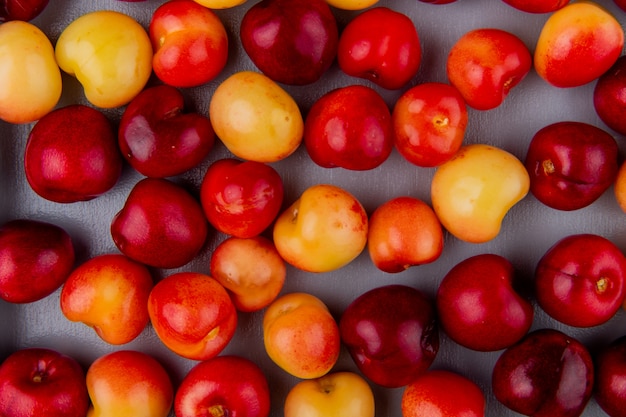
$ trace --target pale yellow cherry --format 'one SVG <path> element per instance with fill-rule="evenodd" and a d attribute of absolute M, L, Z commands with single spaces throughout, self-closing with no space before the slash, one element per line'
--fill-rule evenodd
<path fill-rule="evenodd" d="M 77 78 L 83 87 L 87 101 L 100 108 L 113 108 L 123 106 L 132 100 L 145 86 L 152 72 L 152 46 L 146 30 L 133 18 L 120 12 L 105 10 L 101 10 L 82 15 L 70 23 L 62 32 L 56 44 L 55 51 L 58 64 L 63 71 Z"/>
<path fill-rule="evenodd" d="M 244 4 L 247 0 L 193 0 L 197 3 L 208 8 L 213 9 L 226 9 L 230 8 Z"/>
<path fill-rule="evenodd" d="M 361 10 L 366 8 L 372 6 L 378 2 L 378 0 L 327 0 L 328 4 L 339 9 L 348 10 Z"/>
<path fill-rule="evenodd" d="M 461 240 L 476 243 L 482 243 L 493 239 L 499 234 L 504 217 L 512 207 L 526 196 L 529 190 L 530 182 L 529 176 L 522 162 L 516 157 L 503 149 L 483 144 L 473 144 L 462 147 L 452 159 L 440 166 L 434 174 L 431 186 L 431 198 L 434 210 L 445 229 Z"/>
<path fill-rule="evenodd" d="M 61 72 L 55 60 L 54 49 L 48 37 L 36 26 L 27 22 L 15 20 L 0 24 L 0 119 L 10 123 L 20 124 L 36 121 L 49 112 L 57 105 L 62 93 L 62 81 Z"/>
<path fill-rule="evenodd" d="M 292 154 L 302 142 L 304 124 L 302 115 L 297 104 L 290 94 L 269 78 L 261 73 L 250 71 L 241 71 L 231 75 L 218 86 L 211 99 L 209 109 L 209 116 L 216 134 L 228 149 L 236 156 L 243 159 L 267 163 L 281 160 Z"/>
<path fill-rule="evenodd" d="M 371 388 L 364 378 L 355 373 L 347 371 L 332 372 L 320 378 L 300 381 L 290 390 L 285 400 L 284 417 L 375 417 L 375 399 Z"/>
<path fill-rule="evenodd" d="M 328 184 L 319 184 L 307 188 L 293 204 L 278 216 L 273 229 L 273 237 L 276 248 L 285 261 L 298 268 L 310 272 L 328 272 L 341 268 L 355 259 L 366 247 L 369 222 L 366 211 L 354 195 L 342 188 Z"/>

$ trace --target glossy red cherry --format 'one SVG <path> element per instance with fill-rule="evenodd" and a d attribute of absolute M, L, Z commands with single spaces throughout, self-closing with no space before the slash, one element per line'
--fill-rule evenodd
<path fill-rule="evenodd" d="M 593 203 L 613 184 L 619 168 L 617 143 L 613 137 L 602 129 L 586 123 L 570 121 L 551 124 L 539 130 L 532 138 L 526 156 L 525 165 L 530 177 L 530 191 L 542 203 L 554 209 L 568 211 L 580 209 Z"/>
<path fill-rule="evenodd" d="M 226 234 L 242 238 L 254 237 L 265 231 L 276 218 L 281 210 L 283 202 L 284 190 L 282 179 L 279 174 L 272 166 L 257 161 L 242 161 L 230 158 L 215 161 L 207 170 L 203 178 L 200 190 L 201 205 L 208 220 L 216 229 Z"/>
<path fill-rule="evenodd" d="M 403 285 L 388 285 L 373 289 L 356 298 L 345 310 L 340 320 L 340 332 L 342 341 L 347 347 L 352 358 L 362 373 L 373 382 L 385 387 L 400 387 L 408 384 L 429 368 L 438 353 L 439 345 L 439 336 L 434 303 L 422 292 L 414 288 Z"/>
<path fill-rule="evenodd" d="M 515 272 L 510 261 L 502 256 L 494 254 L 479 254 L 466 259 L 457 264 L 445 275 L 439 286 L 436 300 L 439 319 L 443 329 L 454 341 L 468 348 L 480 351 L 493 351 L 507 348 L 520 340 L 529 330 L 533 322 L 534 312 L 530 301 L 520 295 L 514 285 Z"/>
<path fill-rule="evenodd" d="M 600 325 L 612 318 L 621 307 L 626 296 L 626 258 L 619 248 L 613 242 L 601 236 L 592 234 L 569 235 L 555 243 L 540 259 L 535 270 L 535 292 L 540 307 L 555 319 L 570 326 L 589 327 Z"/>
<path fill-rule="evenodd" d="M 188 263 L 203 249 L 208 233 L 208 225 L 199 201 L 183 187 L 169 180 L 157 178 L 144 178 L 134 185 L 121 209 L 114 217 L 111 223 L 111 234 L 115 244 L 123 254 L 136 261 L 146 265 L 161 268 L 178 268 Z"/>
<path fill-rule="evenodd" d="M 492 377 L 492 388 L 496 399 L 513 411 L 527 416 L 542 417 L 577 417 L 581 415 L 591 397 L 594 381 L 594 369 L 592 357 L 587 349 L 580 341 L 554 329 L 540 329 L 530 333 L 519 342 L 503 352 L 494 365 Z"/>
<path fill-rule="evenodd" d="M 626 336 L 621 336 L 599 350 L 595 355 L 595 368 L 596 372 L 594 388 L 594 397 L 596 401 L 607 415 L 611 417 L 626 417 L 626 409 L 624 406 L 626 403 Z"/>
<path fill-rule="evenodd" d="M 178 89 L 167 85 L 159 85 L 144 90 L 129 103 L 121 117 L 118 135 L 118 141 L 122 154 L 131 166 L 145 176 L 159 178 L 179 175 L 195 167 L 207 156 L 213 147 L 215 139 L 215 134 L 208 118 L 195 112 L 185 113 L 184 97 Z"/>
<path fill-rule="evenodd" d="M 394 136 L 390 110 L 382 96 L 369 86 L 352 85 L 331 90 L 315 102 L 306 117 L 304 131 L 304 141 L 308 154 L 315 163 L 326 168 L 342 167 L 346 169 L 363 171 L 373 169 L 387 160 L 393 149 Z"/>

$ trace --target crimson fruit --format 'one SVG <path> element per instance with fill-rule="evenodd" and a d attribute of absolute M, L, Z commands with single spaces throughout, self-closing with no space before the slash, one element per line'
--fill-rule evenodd
<path fill-rule="evenodd" d="M 51 294 L 64 283 L 74 267 L 75 259 L 75 251 L 71 236 L 62 228 L 50 223 L 26 219 L 20 219 L 6 222 L 0 229 L 0 297 L 6 301 L 16 303 L 24 303 L 37 301 Z"/>
<path fill-rule="evenodd" d="M 310 84 L 321 78 L 335 60 L 339 36 L 337 22 L 328 4 L 323 0 L 262 0 L 254 5 L 245 13 L 240 26 L 240 38 L 244 49 L 255 65 L 267 76 L 277 82 L 293 85 L 303 85 Z"/>
<path fill-rule="evenodd" d="M 205 7 L 193 0 L 164 1 L 153 13 L 149 25 L 149 36 L 154 52 L 152 63 L 153 72 L 163 83 L 177 87 L 194 87 L 203 85 L 213 80 L 222 72 L 228 61 L 229 45 L 227 31 L 219 16 L 212 9 Z"/>
<path fill-rule="evenodd" d="M 339 322 L 341 338 L 357 366 L 364 375 L 375 383 L 385 387 L 400 387 L 405 386 L 430 367 L 439 350 L 439 336 L 434 303 L 421 291 L 408 286 L 395 284 L 374 288 L 356 298 L 345 310 Z"/>
<path fill-rule="evenodd" d="M 111 189 L 117 182 L 121 174 L 123 161 L 117 143 L 116 135 L 112 124 L 102 112 L 86 105 L 75 104 L 56 109 L 42 117 L 34 126 L 29 135 L 24 156 L 24 165 L 27 181 L 35 192 L 47 200 L 62 203 L 68 203 L 91 200 Z"/>
<path fill-rule="evenodd" d="M 610 128 L 623 135 L 626 135 L 626 56 L 621 56 L 610 69 L 599 78 L 594 88 L 593 95 L 593 102 L 596 112 L 602 121 Z"/>
<path fill-rule="evenodd" d="M 606 413 L 611 417 L 622 417 L 626 416 L 626 409 L 623 404 L 626 404 L 626 336 L 621 336 L 599 350 L 595 355 L 595 371 L 594 396 L 595 400 Z"/>
<path fill-rule="evenodd" d="M 0 23 L 6 21 L 14 20 L 29 21 L 40 15 L 47 6 L 50 0 L 0 0 Z"/>
<path fill-rule="evenodd" d="M 501 105 L 512 89 L 518 85 L 532 69 L 532 56 L 523 41 L 514 34 L 504 30 L 495 28 L 480 28 L 469 31 L 459 38 L 449 51 L 446 67 L 447 76 L 451 84 L 457 88 L 469 106 L 478 110 L 491 110 Z"/>
<path fill-rule="evenodd" d="M 340 167 L 352 170 L 369 170 L 381 165 L 392 153 L 394 137 L 390 111 L 381 95 L 368 86 L 351 85 L 333 90 L 325 94 L 314 103 L 305 119 L 304 134 L 304 142 L 309 155 L 316 164 L 326 168 Z"/>
<path fill-rule="evenodd" d="M 531 140 L 524 163 L 530 176 L 530 191 L 540 202 L 554 209 L 568 211 L 575 210 L 588 206 L 598 199 L 614 182 L 619 168 L 617 143 L 614 138 L 602 129 L 586 123 L 571 121 L 564 121 L 551 124 L 539 130 Z"/>
<path fill-rule="evenodd" d="M 497 360 L 493 370 L 492 379 L 493 392 L 498 401 L 517 413 L 535 417 L 576 417 L 581 415 L 591 397 L 594 380 L 594 370 L 592 357 L 587 349 L 580 341 L 554 329 L 539 329 L 528 334 L 521 341 L 505 350 Z"/>
<path fill-rule="evenodd" d="M 618 247 L 612 242 L 604 237 L 592 234 L 577 234 L 564 237 L 555 243 L 540 259 L 535 269 L 535 290 L 538 303 L 543 310 L 555 319 L 570 326 L 589 327 L 603 324 L 614 316 L 624 301 L 626 294 L 625 280 L 626 276 L 626 258 Z"/>
<path fill-rule="evenodd" d="M 0 365 L 0 415 L 7 417 L 42 416 L 51 417 L 83 417 L 87 414 L 89 399 L 84 372 L 81 366 L 74 358 L 51 349 L 43 348 L 26 348 L 14 352 L 5 359 Z"/>
<path fill-rule="evenodd" d="M 395 147 L 404 158 L 415 165 L 423 167 L 433 167 L 438 166 L 451 159 L 460 148 L 463 142 L 468 122 L 467 107 L 463 98 L 458 90 L 449 84 L 434 82 L 418 84 L 404 92 L 396 102 L 392 114 L 392 118 L 395 135 Z"/>
<path fill-rule="evenodd" d="M 520 340 L 529 330 L 533 322 L 534 312 L 530 301 L 520 295 L 514 286 L 515 271 L 510 261 L 502 256 L 494 254 L 479 254 L 466 259 L 454 266 L 445 276 L 440 284 L 436 298 L 438 317 L 443 330 L 456 342 L 468 348 L 480 351 L 493 351 L 507 348 Z"/>
<path fill-rule="evenodd" d="M 168 177 L 181 174 L 196 166 L 210 153 L 215 141 L 215 134 L 208 118 L 195 112 L 184 113 L 184 98 L 181 92 L 172 86 L 160 85 L 146 89 L 134 98 L 126 108 L 120 121 L 118 140 L 122 154 L 132 167 L 142 174 L 149 177 Z"/>
<path fill-rule="evenodd" d="M 563 7 L 568 4 L 570 0 L 502 0 L 508 5 L 522 11 L 529 13 L 548 13 L 553 12 Z"/>
<path fill-rule="evenodd" d="M 136 261 L 150 266 L 162 268 L 177 268 L 190 262 L 203 248 L 208 232 L 208 225 L 200 204 L 185 188 L 169 180 L 157 178 L 144 178 L 137 183 L 130 192 L 122 208 L 113 218 L 110 229 L 114 243 L 123 254 Z"/>
<path fill-rule="evenodd" d="M 175 413 L 177 417 L 216 416 L 268 417 L 270 410 L 270 389 L 266 378 L 261 369 L 253 362 L 245 358 L 231 355 L 223 355 L 200 362 L 194 366 L 184 378 L 176 393 L 174 404 Z"/>
<path fill-rule="evenodd" d="M 210 165 L 203 178 L 200 191 L 200 201 L 205 214 L 210 223 L 218 230 L 226 234 L 242 238 L 250 238 L 258 235 L 268 228 L 278 215 L 282 207 L 284 192 L 282 179 L 276 170 L 269 165 L 255 161 L 242 161 L 231 158 L 225 158 L 217 161 Z"/>
<path fill-rule="evenodd" d="M 337 56 L 338 64 L 341 70 L 348 75 L 368 80 L 381 87 L 392 90 L 399 89 L 408 83 L 417 73 L 421 64 L 422 52 L 419 35 L 412 21 L 408 16 L 386 7 L 374 7 L 359 14 L 348 23 L 340 35 Z"/>

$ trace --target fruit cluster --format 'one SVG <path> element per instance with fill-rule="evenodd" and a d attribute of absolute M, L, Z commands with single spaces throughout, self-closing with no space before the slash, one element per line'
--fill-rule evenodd
<path fill-rule="evenodd" d="M 467 8 L 464 0 L 421 1 L 410 5 L 374 0 L 101 0 L 74 17 L 58 17 L 79 6 L 69 0 L 55 10 L 45 1 L 16 2 L 0 0 L 0 128 L 24 139 L 7 138 L 20 164 L 2 156 L 2 183 L 16 192 L 0 225 L 0 308 L 12 336 L 0 341 L 0 416 L 195 416 L 203 410 L 213 416 L 396 416 L 521 415 L 579 416 L 592 408 L 613 417 L 626 416 L 626 334 L 621 328 L 626 310 L 626 260 L 619 235 L 626 206 L 626 168 L 617 137 L 626 135 L 626 64 L 620 2 L 489 0 L 517 20 L 541 23 L 535 38 L 527 39 L 511 27 L 469 27 L 440 54 L 433 33 L 422 29 L 413 9 L 440 15 Z M 507 112 L 532 79 L 555 95 L 584 92 L 594 118 L 543 119 L 535 130 Z M 482 118 L 491 113 L 534 133 L 522 143 L 475 139 Z M 34 329 L 23 340 L 19 329 L 39 324 L 15 322 L 40 313 L 70 341 L 62 344 Z M 521 210 L 562 223 L 558 235 L 549 227 L 529 235 Z M 605 229 L 590 229 L 571 223 L 580 213 Z M 437 55 L 444 55 L 439 78 L 432 76 Z"/>

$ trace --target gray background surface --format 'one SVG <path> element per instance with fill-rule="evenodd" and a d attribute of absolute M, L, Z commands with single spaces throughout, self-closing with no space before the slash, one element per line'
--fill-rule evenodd
<path fill-rule="evenodd" d="M 499 237 L 485 244 L 467 244 L 446 234 L 443 254 L 436 262 L 411 269 L 399 274 L 385 274 L 376 269 L 365 252 L 351 264 L 335 272 L 320 275 L 305 273 L 290 267 L 283 292 L 307 291 L 324 300 L 337 319 L 354 298 L 371 288 L 392 283 L 411 285 L 434 297 L 438 283 L 452 266 L 471 255 L 490 252 L 500 254 L 511 260 L 521 276 L 530 280 L 537 261 L 554 242 L 567 235 L 586 232 L 606 236 L 626 252 L 626 215 L 619 209 L 611 189 L 591 206 L 572 212 L 561 212 L 548 208 L 529 195 L 507 214 Z M 24 178 L 22 155 L 31 125 L 14 126 L 0 121 L 0 222 L 18 218 L 31 218 L 52 222 L 65 228 L 76 241 L 79 263 L 95 255 L 117 251 L 108 231 L 112 217 L 121 208 L 130 188 L 142 177 L 127 167 L 120 181 L 109 193 L 89 202 L 62 205 L 43 200 L 30 189 Z M 571 89 L 559 89 L 549 86 L 532 71 L 498 109 L 483 112 L 471 110 L 465 143 L 486 143 L 501 147 L 523 160 L 530 140 L 536 131 L 548 124 L 565 120 L 584 121 L 608 130 L 597 117 L 591 100 L 594 83 Z M 86 326 L 66 320 L 60 311 L 58 291 L 43 300 L 27 305 L 13 305 L 0 301 L 0 361 L 16 349 L 34 346 L 52 347 L 76 357 L 85 366 L 101 354 L 120 349 L 137 349 L 151 354 L 163 362 L 177 383 L 195 363 L 176 356 L 161 344 L 149 325 L 135 341 L 118 347 L 105 344 Z M 381 0 L 377 5 L 388 6 L 405 13 L 413 19 L 421 39 L 423 54 L 421 69 L 410 85 L 430 81 L 446 82 L 445 63 L 448 50 L 461 35 L 474 28 L 495 27 L 507 30 L 519 36 L 532 52 L 541 27 L 548 16 L 528 14 L 514 9 L 499 0 L 460 0 L 448 5 L 432 5 L 413 0 Z M 357 196 L 369 212 L 388 199 L 402 195 L 410 195 L 430 202 L 429 189 L 434 169 L 418 168 L 407 163 L 395 150 L 384 164 L 368 173 L 316 167 L 302 146 L 293 156 L 273 165 L 282 175 L 286 190 L 286 204 L 292 201 L 307 187 L 316 183 L 330 183 L 342 186 Z M 224 352 L 249 357 L 263 368 L 272 387 L 272 416 L 282 416 L 282 402 L 289 389 L 297 382 L 271 362 L 263 349 L 261 323 L 263 313 L 241 314 L 235 338 Z M 88 11 L 100 9 L 120 10 L 134 17 L 147 28 L 152 12 L 164 1 L 158 0 L 130 3 L 113 0 L 51 0 L 50 6 L 34 21 L 54 42 L 70 21 Z M 492 367 L 500 352 L 480 353 L 458 346 L 442 333 L 440 351 L 433 367 L 449 369 L 465 375 L 481 386 L 488 400 L 487 417 L 516 416 L 500 405 L 491 395 L 490 380 Z M 220 77 L 207 85 L 183 91 L 198 112 L 206 113 L 211 95 L 218 83 L 234 71 L 255 68 L 244 52 L 238 39 L 238 25 L 245 11 L 257 1 L 249 0 L 243 6 L 218 12 L 228 30 L 231 46 L 229 63 Z M 573 335 L 593 350 L 626 333 L 626 311 L 621 311 L 608 324 L 590 329 L 576 329 L 556 323 L 535 306 L 536 319 L 533 328 L 552 327 Z M 335 64 L 317 84 L 303 87 L 284 87 L 296 98 L 304 114 L 319 96 L 333 88 L 353 84 L 372 84 L 343 75 Z M 372 385 L 376 398 L 377 416 L 400 416 L 401 389 L 385 389 Z M 197 188 L 209 163 L 230 154 L 218 142 L 210 155 L 201 165 L 174 180 Z M 212 249 L 225 237 L 213 234 L 200 257 L 181 269 L 155 272 L 158 278 L 180 270 L 207 272 Z M 86 102 L 77 81 L 64 75 L 64 93 L 59 106 Z M 345 349 L 334 370 L 357 370 Z M 358 13 L 335 10 L 340 28 Z M 626 15 L 609 0 L 602 3 L 623 23 Z M 402 92 L 379 90 L 391 107 Z M 592 400 L 584 416 L 604 415 Z M 104 111 L 115 122 L 120 119 L 121 109 Z M 609 130 L 616 137 L 623 155 L 626 140 Z"/>

